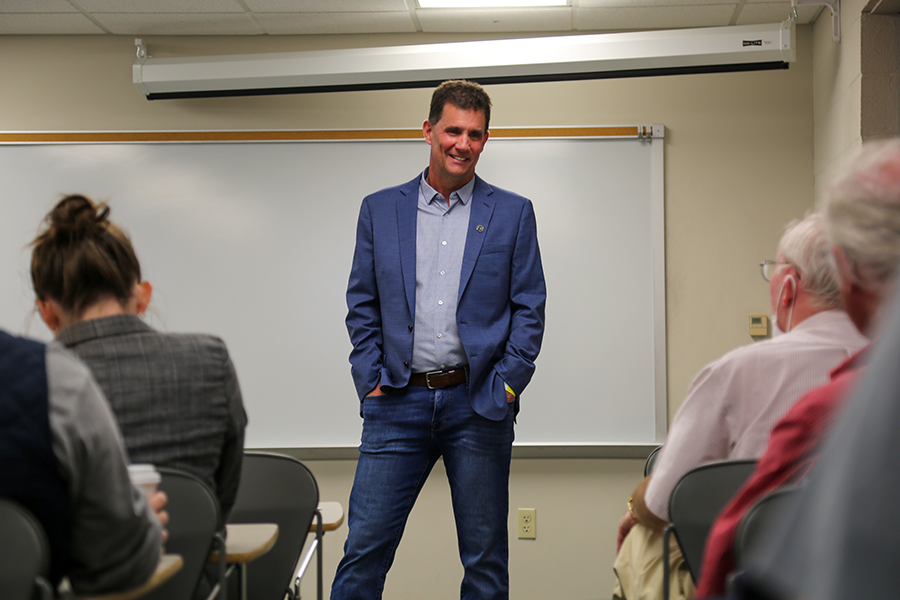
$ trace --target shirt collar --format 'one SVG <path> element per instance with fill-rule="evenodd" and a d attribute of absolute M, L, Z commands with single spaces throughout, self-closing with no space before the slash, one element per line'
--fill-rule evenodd
<path fill-rule="evenodd" d="M 426 204 L 430 204 L 437 197 L 443 198 L 437 191 L 427 183 L 428 168 L 426 168 L 421 175 L 419 190 L 420 197 L 425 199 Z M 454 203 L 454 196 L 458 197 L 459 202 L 465 205 L 469 202 L 473 195 L 475 182 L 475 176 L 472 179 L 459 189 L 455 191 L 451 194 L 450 203 L 451 207 Z"/>
<path fill-rule="evenodd" d="M 137 316 L 133 314 L 122 314 L 91 319 L 70 324 L 63 328 L 54 337 L 65 346 L 70 347 L 99 338 L 153 331 L 151 327 Z"/>

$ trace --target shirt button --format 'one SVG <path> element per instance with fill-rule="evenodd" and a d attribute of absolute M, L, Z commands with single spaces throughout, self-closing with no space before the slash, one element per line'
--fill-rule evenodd
<path fill-rule="evenodd" d="M 443 305 L 443 301 L 441 300 L 439 300 L 438 303 L 439 306 L 442 306 Z"/>
<path fill-rule="evenodd" d="M 438 333 L 437 336 L 438 338 L 442 338 L 442 333 Z"/>
<path fill-rule="evenodd" d="M 441 243 L 444 247 L 445 245 L 446 247 L 447 243 L 446 241 L 442 241 Z"/>
<path fill-rule="evenodd" d="M 442 276 L 445 275 L 445 271 L 440 271 L 440 275 Z"/>

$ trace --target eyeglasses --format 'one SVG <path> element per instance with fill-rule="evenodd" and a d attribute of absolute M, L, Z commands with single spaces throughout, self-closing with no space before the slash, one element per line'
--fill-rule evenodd
<path fill-rule="evenodd" d="M 779 265 L 785 265 L 790 263 L 781 261 L 766 260 L 760 263 L 761 271 L 763 278 L 767 281 L 771 281 L 771 279 L 777 269 Z"/>

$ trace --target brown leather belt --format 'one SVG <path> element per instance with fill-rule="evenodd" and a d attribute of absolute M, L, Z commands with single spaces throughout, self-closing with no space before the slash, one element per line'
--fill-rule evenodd
<path fill-rule="evenodd" d="M 424 373 L 414 373 L 410 375 L 409 385 L 420 386 L 424 386 L 430 389 L 437 389 L 455 385 L 466 382 L 467 376 L 465 369 L 455 369 L 443 371 L 435 371 Z"/>

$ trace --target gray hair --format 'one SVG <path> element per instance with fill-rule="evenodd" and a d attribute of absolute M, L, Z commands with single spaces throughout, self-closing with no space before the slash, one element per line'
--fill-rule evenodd
<path fill-rule="evenodd" d="M 831 243 L 841 249 L 852 266 L 858 284 L 866 290 L 880 295 L 895 277 L 900 258 L 900 138 L 864 144 L 859 152 L 828 188 L 822 200 L 826 231 Z"/>
<path fill-rule="evenodd" d="M 804 290 L 812 296 L 812 300 L 815 305 L 824 308 L 838 308 L 842 306 L 838 284 L 831 261 L 830 243 L 825 234 L 823 217 L 819 214 L 812 214 L 801 220 L 794 220 L 788 224 L 779 243 L 777 256 L 782 260 L 791 264 L 799 273 Z"/>

